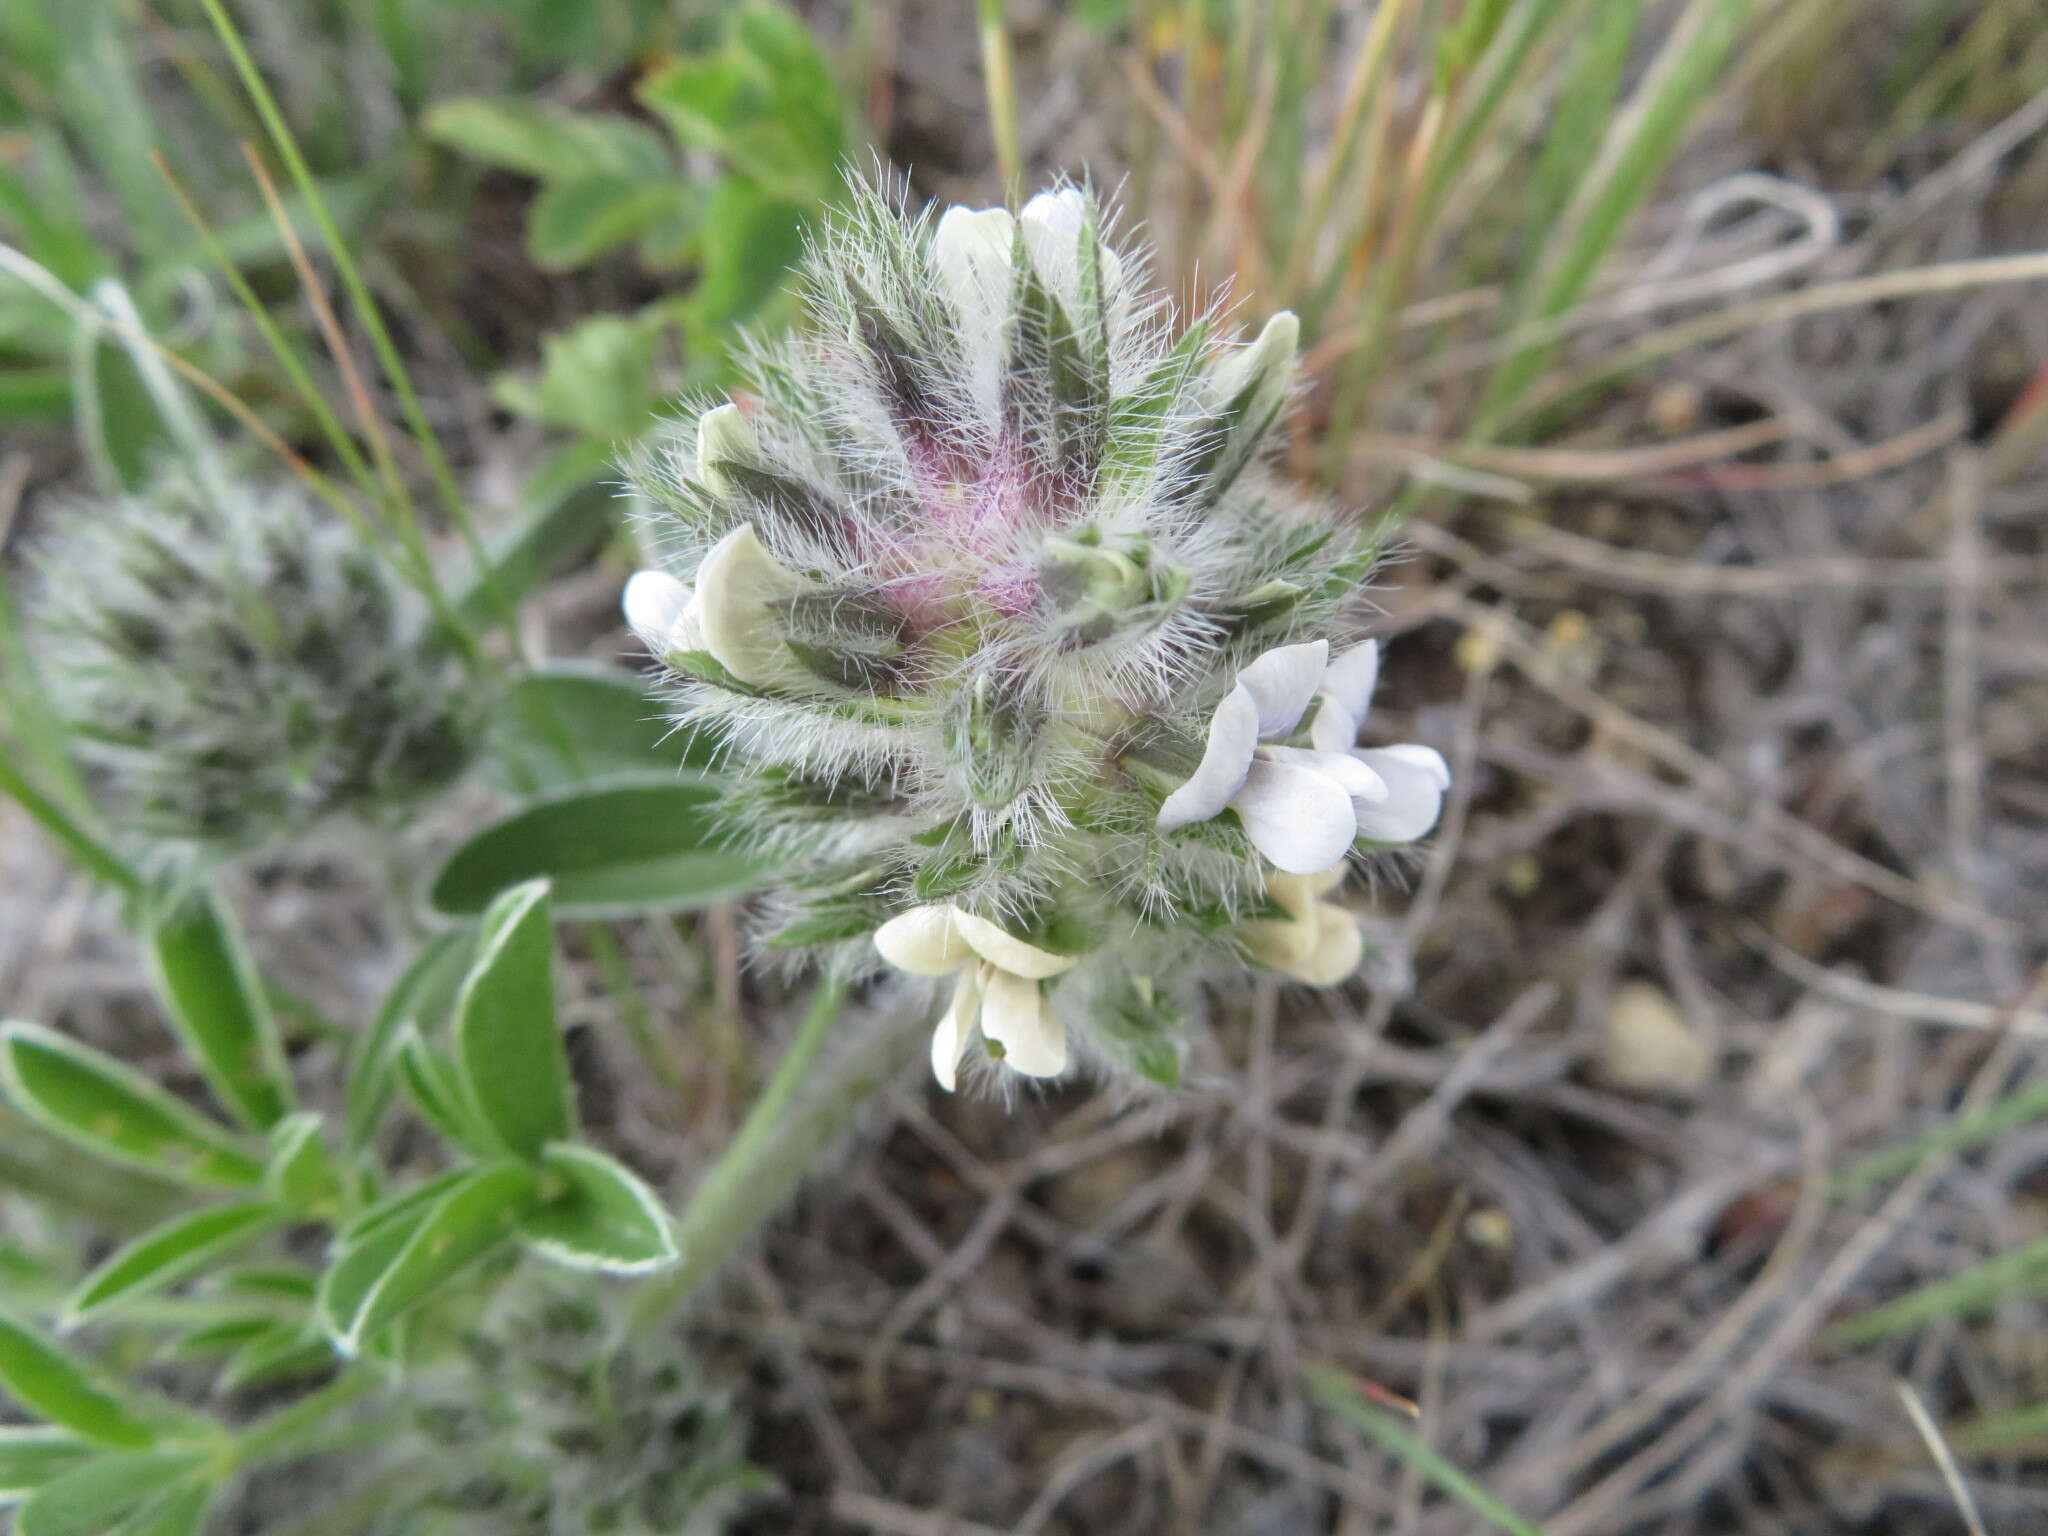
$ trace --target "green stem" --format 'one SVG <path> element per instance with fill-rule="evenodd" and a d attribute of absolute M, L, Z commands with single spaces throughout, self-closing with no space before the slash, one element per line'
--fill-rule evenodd
<path fill-rule="evenodd" d="M 120 858 L 55 801 L 33 786 L 4 752 L 0 750 L 0 795 L 11 797 L 52 836 L 65 846 L 82 868 L 131 897 L 141 892 L 141 878 Z"/>
<path fill-rule="evenodd" d="M 1011 49 L 1004 19 L 1002 0 L 977 0 L 978 26 L 991 129 L 1006 199 L 1013 205 L 1020 201 L 1022 192 L 1022 167 L 1015 83 Z"/>
<path fill-rule="evenodd" d="M 828 974 L 820 983 L 797 1034 L 739 1130 L 690 1197 L 676 1225 L 681 1262 L 641 1292 L 631 1323 L 635 1332 L 657 1327 L 696 1294 L 707 1279 L 770 1217 L 870 1097 L 894 1075 L 904 1060 L 907 1023 L 923 1026 L 914 1016 L 879 1024 L 868 1043 L 844 1053 L 814 1076 L 812 1070 L 850 989 L 846 977 Z"/>
<path fill-rule="evenodd" d="M 358 1365 L 345 1368 L 333 1381 L 250 1428 L 236 1441 L 234 1453 L 237 1464 L 245 1467 L 294 1453 L 301 1443 L 333 1413 L 356 1402 L 378 1384 L 377 1374 L 367 1366 Z"/>

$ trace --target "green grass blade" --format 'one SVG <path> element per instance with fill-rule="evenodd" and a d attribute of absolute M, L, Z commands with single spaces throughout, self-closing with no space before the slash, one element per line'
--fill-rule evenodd
<path fill-rule="evenodd" d="M 205 10 L 318 229 L 349 300 L 370 341 L 379 366 L 392 389 L 445 510 L 480 569 L 487 559 L 479 534 L 382 313 L 332 215 L 291 130 L 222 0 L 201 0 Z M 445 601 L 437 604 L 445 621 L 473 653 L 474 639 L 456 612 Z"/>
<path fill-rule="evenodd" d="M 1315 1367 L 1305 1374 L 1311 1390 L 1323 1403 L 1350 1422 L 1387 1451 L 1409 1463 L 1444 1492 L 1509 1536 L 1543 1536 L 1542 1530 L 1496 1498 L 1391 1415 L 1372 1406 L 1340 1371 Z"/>
<path fill-rule="evenodd" d="M 1917 1288 L 1838 1325 L 1822 1336 L 1822 1344 L 1829 1349 L 1842 1350 L 1876 1342 L 1932 1324 L 1982 1313 L 2011 1296 L 2048 1292 L 2048 1238 L 2042 1238 L 2008 1251 L 1960 1273 Z"/>
<path fill-rule="evenodd" d="M 1662 174 L 1743 31 L 1751 0 L 1695 0 L 1672 27 L 1662 50 L 1610 132 L 1592 168 L 1584 174 L 1579 195 L 1558 224 L 1519 321 L 1541 325 L 1578 302 L 1622 230 Z M 1541 371 L 1556 345 L 1552 338 L 1529 341 L 1512 353 L 1489 381 L 1474 432 L 1486 435 Z"/>
<path fill-rule="evenodd" d="M 1877 1150 L 1838 1172 L 1830 1182 L 1830 1193 L 1835 1199 L 1845 1198 L 1904 1175 L 1934 1156 L 1965 1151 L 1992 1141 L 2012 1130 L 2048 1115 L 2048 1081 L 1996 1101 L 1973 1114 L 1947 1122 L 1920 1136 Z"/>

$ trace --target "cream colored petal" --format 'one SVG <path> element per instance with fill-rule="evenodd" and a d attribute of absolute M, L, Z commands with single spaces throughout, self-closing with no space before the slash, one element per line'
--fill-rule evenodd
<path fill-rule="evenodd" d="M 698 420 L 696 441 L 697 479 L 716 495 L 730 495 L 732 486 L 718 466 L 732 461 L 747 462 L 758 456 L 758 442 L 754 429 L 737 405 L 726 403 L 707 410 Z"/>
<path fill-rule="evenodd" d="M 1356 971 L 1364 956 L 1364 940 L 1357 923 L 1348 911 L 1334 904 L 1324 903 L 1315 908 L 1316 929 L 1312 947 L 1303 960 L 1291 969 L 1292 976 L 1311 985 L 1328 986 L 1344 980 Z"/>
<path fill-rule="evenodd" d="M 1279 869 L 1292 874 L 1317 874 L 1343 859 L 1358 831 L 1354 801 L 1336 781 L 1310 769 L 1272 761 L 1262 755 L 1255 760 L 1241 790 L 1230 800 L 1255 848 Z"/>
<path fill-rule="evenodd" d="M 944 1090 L 951 1092 L 956 1089 L 958 1068 L 965 1055 L 981 1004 L 982 993 L 975 966 L 963 966 L 948 1008 L 935 1029 L 931 1046 L 931 1063 L 935 1078 Z"/>
<path fill-rule="evenodd" d="M 982 1035 L 1002 1046 L 1004 1065 L 1025 1075 L 1040 1078 L 1057 1076 L 1067 1065 L 1067 1044 L 1063 1020 L 1046 1003 L 1035 980 L 997 969 L 987 975 L 980 1019 Z"/>
<path fill-rule="evenodd" d="M 957 933 L 981 957 L 1003 970 L 1019 976 L 1036 979 L 1054 976 L 1072 968 L 1077 962 L 1075 957 L 1061 956 L 1036 947 L 1008 933 L 996 924 L 976 915 L 954 908 L 951 916 Z"/>
<path fill-rule="evenodd" d="M 1203 758 L 1190 778 L 1170 794 L 1161 805 L 1156 824 L 1159 831 L 1166 832 L 1209 819 L 1222 812 L 1242 786 L 1250 770 L 1257 745 L 1259 709 L 1250 691 L 1240 685 L 1219 704 L 1211 720 Z"/>
<path fill-rule="evenodd" d="M 945 905 L 927 905 L 905 912 L 883 924 L 873 935 L 874 945 L 888 963 L 911 974 L 934 976 L 947 974 L 973 958 L 973 950 L 955 923 L 955 909 Z"/>
<path fill-rule="evenodd" d="M 774 605 L 795 595 L 803 586 L 802 578 L 777 562 L 761 544 L 750 524 L 741 524 L 716 545 L 701 564 L 696 578 L 697 611 L 706 650 L 740 681 L 763 685 L 781 683 L 809 686 L 815 682 L 786 647 Z"/>
<path fill-rule="evenodd" d="M 1291 974 L 1313 954 L 1319 929 L 1312 905 L 1304 914 L 1283 919 L 1258 920 L 1241 924 L 1237 930 L 1238 936 L 1253 959 L 1273 969 Z"/>
<path fill-rule="evenodd" d="M 1309 912 L 1321 897 L 1342 883 L 1347 871 L 1347 863 L 1341 859 L 1328 869 L 1302 874 L 1274 873 L 1266 877 L 1267 896 L 1298 918 Z"/>
<path fill-rule="evenodd" d="M 1325 670 L 1328 657 L 1328 642 L 1322 640 L 1270 649 L 1238 673 L 1237 684 L 1251 694 L 1258 708 L 1258 733 L 1262 738 L 1286 735 L 1295 728 L 1308 705 Z"/>
<path fill-rule="evenodd" d="M 1282 311 L 1271 318 L 1254 341 L 1230 354 L 1217 368 L 1212 376 L 1211 396 L 1220 404 L 1233 400 L 1248 387 L 1255 390 L 1251 413 L 1261 417 L 1284 402 L 1293 380 L 1300 333 L 1299 319 L 1291 312 Z"/>

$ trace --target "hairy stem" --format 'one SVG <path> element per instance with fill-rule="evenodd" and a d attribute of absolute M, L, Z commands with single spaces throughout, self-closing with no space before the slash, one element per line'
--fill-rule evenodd
<path fill-rule="evenodd" d="M 643 1290 L 633 1316 L 634 1331 L 656 1327 L 696 1294 L 708 1278 L 774 1213 L 814 1165 L 820 1153 L 848 1127 L 861 1107 L 903 1065 L 910 1035 L 901 1017 L 880 1024 L 862 1044 L 820 1062 L 820 1051 L 838 1021 L 850 986 L 845 977 L 828 974 L 820 983 L 797 1034 L 739 1130 L 691 1195 L 676 1225 L 681 1263 Z"/>

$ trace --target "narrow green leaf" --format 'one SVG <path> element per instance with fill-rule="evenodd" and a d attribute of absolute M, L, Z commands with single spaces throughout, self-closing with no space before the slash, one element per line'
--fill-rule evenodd
<path fill-rule="evenodd" d="M 0 1026 L 0 1088 L 13 1108 L 46 1129 L 108 1159 L 205 1185 L 248 1186 L 261 1181 L 261 1164 L 228 1132 L 113 1058 L 45 1028 L 18 1020 Z"/>
<path fill-rule="evenodd" d="M 196 1452 L 147 1452 L 124 1455 L 105 1455 L 63 1473 L 39 1489 L 15 1515 L 14 1536 L 113 1536 L 125 1530 L 124 1519 L 148 1510 L 165 1495 L 166 1486 L 193 1475 L 203 1464 L 203 1457 Z"/>
<path fill-rule="evenodd" d="M 275 1200 L 293 1211 L 305 1212 L 332 1197 L 338 1186 L 336 1172 L 324 1141 L 322 1120 L 316 1113 L 302 1111 L 287 1117 L 274 1128 L 271 1138 L 271 1154 L 265 1172 L 265 1185 Z"/>
<path fill-rule="evenodd" d="M 756 886 L 774 866 L 774 862 L 725 847 L 714 807 L 718 791 L 697 782 L 655 785 L 614 785 L 567 792 L 533 805 L 478 833 L 447 859 L 433 884 L 430 900 L 443 914 L 471 916 L 503 890 L 539 876 L 553 881 L 554 909 L 560 916 L 601 916 L 698 908 Z"/>
<path fill-rule="evenodd" d="M 533 1171 L 520 1164 L 500 1164 L 474 1169 L 430 1209 L 378 1273 L 361 1290 L 349 1315 L 333 1319 L 344 1324 L 337 1340 L 345 1353 L 356 1354 L 366 1339 L 401 1316 L 460 1273 L 509 1241 L 535 1192 Z M 369 1245 L 380 1250 L 395 1228 L 373 1235 Z"/>
<path fill-rule="evenodd" d="M 91 1453 L 89 1446 L 66 1432 L 39 1426 L 0 1426 L 0 1505 L 17 1502 Z"/>
<path fill-rule="evenodd" d="M 403 1031 L 397 1045 L 398 1073 L 419 1112 L 450 1145 L 482 1157 L 497 1156 L 508 1150 L 494 1129 L 486 1122 L 470 1096 L 456 1065 L 409 1027 Z"/>
<path fill-rule="evenodd" d="M 373 1137 L 389 1102 L 397 1069 L 400 1030 L 408 1024 L 423 1032 L 437 1029 L 452 1011 L 455 997 L 474 953 L 474 931 L 466 928 L 432 938 L 387 994 L 371 1026 L 359 1035 L 352 1051 L 345 1094 L 345 1137 L 348 1148 L 360 1149 Z"/>
<path fill-rule="evenodd" d="M 265 1130 L 290 1110 L 292 1092 L 276 1024 L 234 921 L 212 891 L 203 888 L 185 896 L 151 923 L 147 941 L 159 992 L 187 1050 L 201 1068 L 220 1102 L 245 1124 Z"/>
<path fill-rule="evenodd" d="M 123 1449 L 139 1450 L 153 1445 L 157 1433 L 140 1407 L 95 1382 L 86 1369 L 47 1337 L 19 1322 L 0 1315 L 0 1388 L 34 1415 L 90 1441 Z"/>
<path fill-rule="evenodd" d="M 337 1236 L 339 1245 L 345 1249 L 361 1244 L 377 1232 L 393 1224 L 405 1225 L 408 1231 L 436 1203 L 459 1183 L 468 1173 L 468 1168 L 457 1168 L 439 1175 L 414 1188 L 389 1195 L 361 1212 L 341 1228 Z"/>
<path fill-rule="evenodd" d="M 414 1201 L 393 1212 L 388 1219 L 343 1245 L 321 1277 L 315 1301 L 315 1316 L 329 1337 L 340 1346 L 347 1339 L 373 1287 L 390 1268 L 432 1211 L 471 1171 L 466 1169 L 452 1175 L 431 1200 Z"/>
<path fill-rule="evenodd" d="M 163 1352 L 166 1358 L 183 1360 L 228 1354 L 254 1338 L 278 1326 L 279 1319 L 273 1312 L 245 1312 L 222 1318 L 181 1334 L 166 1346 Z"/>
<path fill-rule="evenodd" d="M 654 1193 L 622 1164 L 592 1149 L 568 1143 L 547 1148 L 541 1159 L 541 1200 L 520 1222 L 520 1232 L 527 1244 L 549 1259 L 569 1267 L 623 1273 L 641 1273 L 671 1265 L 678 1257 L 667 1211 Z"/>
<path fill-rule="evenodd" d="M 567 1056 L 555 1015 L 552 973 L 552 932 L 548 882 L 538 879 L 506 892 L 493 903 L 480 924 L 479 953 L 457 1003 L 456 1046 L 465 1086 L 482 1115 L 513 1153 L 535 1158 L 547 1144 L 572 1134 L 573 1108 Z"/>
<path fill-rule="evenodd" d="M 118 1302 L 155 1293 L 199 1273 L 284 1222 L 285 1213 L 266 1199 L 224 1205 L 179 1216 L 119 1249 L 92 1272 L 67 1299 L 64 1315 L 67 1328 Z"/>
<path fill-rule="evenodd" d="M 456 611 L 468 622 L 480 625 L 504 621 L 523 597 L 542 582 L 590 556 L 616 528 L 620 501 L 609 469 L 613 461 L 608 442 L 579 444 L 561 452 L 530 478 L 511 527 L 492 541 L 484 570 L 470 586 L 455 596 Z"/>
<path fill-rule="evenodd" d="M 154 1499 L 123 1521 L 110 1536 L 199 1536 L 218 1490 L 204 1478 L 192 1478 Z"/>
<path fill-rule="evenodd" d="M 2048 1082 L 2038 1083 L 2000 1099 L 1971 1114 L 1943 1122 L 1926 1133 L 1877 1150 L 1842 1169 L 1830 1180 L 1829 1194 L 1842 1199 L 1911 1171 L 1923 1162 L 1939 1154 L 1964 1151 L 1990 1142 L 2017 1128 L 2048 1116 Z"/>

